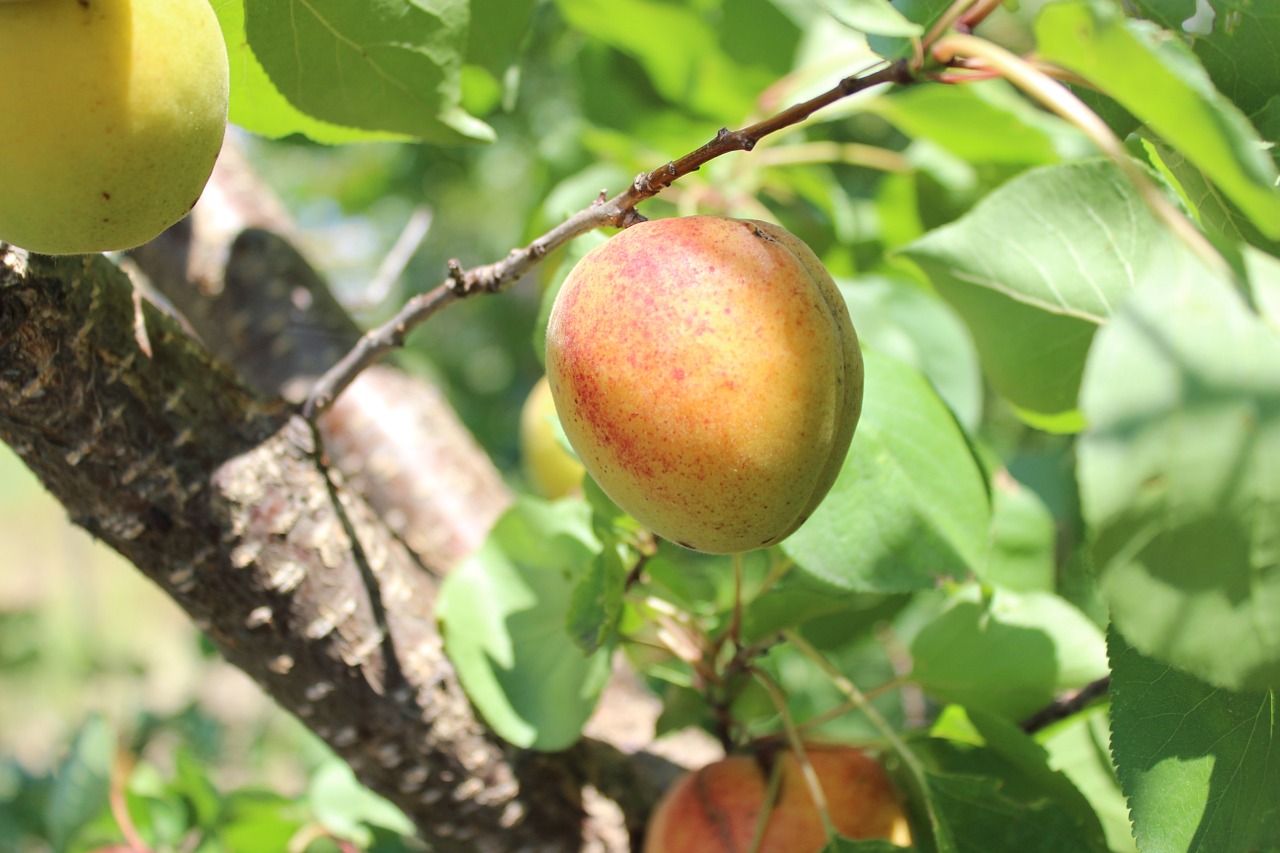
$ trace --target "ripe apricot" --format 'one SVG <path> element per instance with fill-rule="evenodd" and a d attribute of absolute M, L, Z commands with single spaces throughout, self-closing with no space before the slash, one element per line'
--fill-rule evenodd
<path fill-rule="evenodd" d="M 788 750 L 773 755 L 770 766 L 758 755 L 733 755 L 686 775 L 667 791 L 650 817 L 642 853 L 748 853 L 766 807 L 770 772 L 780 773 L 776 798 L 765 818 L 758 853 L 818 853 L 828 841 L 823 823 L 796 755 Z M 807 745 L 804 751 L 818 778 L 833 826 L 841 835 L 853 839 L 886 839 L 901 846 L 910 846 L 910 834 L 904 813 L 885 771 L 872 757 L 852 747 Z"/>
<path fill-rule="evenodd" d="M 570 273 L 554 303 L 547 330 L 547 375 L 565 433 L 587 471 L 616 503 L 657 534 L 689 548 L 714 553 L 740 552 L 774 544 L 792 533 L 825 497 L 842 465 L 861 411 L 863 368 L 857 336 L 839 291 L 811 249 L 775 224 L 714 216 L 696 216 L 644 222 L 625 230 L 589 252 Z"/>
<path fill-rule="evenodd" d="M 0 4 L 0 146 L 0 239 L 36 252 L 55 254 L 87 253 L 128 248 L 146 242 L 185 215 L 200 196 L 218 154 L 227 121 L 229 66 L 218 21 L 207 0 L 27 0 Z"/>

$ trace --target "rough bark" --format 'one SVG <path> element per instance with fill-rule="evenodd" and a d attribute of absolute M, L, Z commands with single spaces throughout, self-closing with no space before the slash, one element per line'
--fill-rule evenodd
<path fill-rule="evenodd" d="M 231 662 L 255 678 L 280 704 L 297 714 L 355 768 L 363 782 L 399 804 L 438 850 L 577 850 L 582 836 L 580 786 L 565 760 L 532 761 L 499 742 L 476 720 L 442 653 L 432 614 L 435 581 L 324 460 L 314 430 L 279 403 L 261 401 L 162 313 L 133 299 L 129 281 L 104 258 L 53 259 L 8 253 L 0 279 L 0 438 L 12 446 L 80 525 L 118 550 L 178 602 Z"/>
<path fill-rule="evenodd" d="M 234 146 L 227 145 L 194 213 L 147 245 L 131 251 L 130 259 L 216 358 L 233 367 L 260 394 L 300 401 L 318 378 L 354 346 L 362 333 L 296 246 L 291 223 L 281 205 L 257 177 Z M 332 463 L 433 572 L 442 574 L 479 544 L 511 499 L 501 477 L 437 388 L 386 366 L 364 372 L 317 424 Z"/>
<path fill-rule="evenodd" d="M 494 737 L 475 716 L 441 647 L 433 612 L 440 577 L 477 544 L 511 498 L 496 471 L 437 390 L 387 367 L 367 370 L 314 426 L 293 415 L 293 400 L 355 340 L 359 332 L 288 238 L 288 220 L 233 152 L 228 152 L 193 216 L 126 260 L 134 281 L 104 257 L 46 258 L 0 246 L 0 440 L 12 446 L 78 524 L 120 552 L 180 604 L 227 658 L 331 745 L 367 786 L 398 804 L 437 851 L 628 851 L 657 796 L 686 762 L 710 758 L 706 740 L 680 741 L 663 756 L 648 750 L 657 701 L 625 678 L 610 688 L 582 743 L 563 754 L 543 755 L 515 749 Z M 163 310 L 139 294 L 139 284 L 159 288 Z"/>

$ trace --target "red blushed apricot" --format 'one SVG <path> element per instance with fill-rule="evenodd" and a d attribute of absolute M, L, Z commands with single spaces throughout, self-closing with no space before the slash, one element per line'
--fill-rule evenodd
<path fill-rule="evenodd" d="M 682 777 L 664 796 L 650 818 L 643 853 L 748 853 L 766 805 L 769 771 L 756 756 L 734 755 Z M 886 839 L 901 846 L 910 846 L 910 834 L 903 811 L 883 768 L 864 752 L 848 747 L 810 745 L 805 750 L 825 796 L 831 821 L 838 832 L 851 839 Z M 817 853 L 828 843 L 824 826 L 795 753 L 784 751 L 774 757 L 780 777 L 775 801 L 767 813 L 758 853 Z"/>
<path fill-rule="evenodd" d="M 643 222 L 624 231 L 587 254 L 568 276 L 553 306 L 548 327 L 546 361 L 549 382 L 565 433 L 588 472 L 616 503 L 657 534 L 686 547 L 713 553 L 735 553 L 772 545 L 794 532 L 824 498 L 844 462 L 861 409 L 863 368 L 857 336 L 838 288 L 806 245 L 775 224 L 713 216 L 696 216 Z"/>

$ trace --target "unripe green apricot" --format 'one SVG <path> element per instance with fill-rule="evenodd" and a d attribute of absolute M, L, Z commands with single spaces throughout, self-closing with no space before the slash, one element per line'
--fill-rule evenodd
<path fill-rule="evenodd" d="M 520 424 L 520 442 L 522 465 L 533 489 L 542 497 L 556 499 L 581 491 L 584 473 L 582 464 L 562 446 L 555 424 L 557 413 L 547 379 L 544 375 L 532 388 L 522 408 Z"/>
<path fill-rule="evenodd" d="M 0 3 L 0 172 L 0 239 L 39 253 L 54 254 L 87 253 L 128 248 L 146 242 L 185 215 L 199 197 L 218 155 L 227 120 L 229 69 L 225 47 L 217 19 L 207 0 L 29 0 Z"/>
<path fill-rule="evenodd" d="M 863 368 L 857 337 L 840 292 L 811 250 L 779 225 L 714 216 L 695 216 L 645 222 L 627 229 L 589 252 L 569 274 L 552 308 L 547 334 L 546 370 L 565 433 L 587 471 L 617 504 L 658 535 L 693 549 L 714 553 L 736 553 L 774 544 L 792 533 L 825 497 L 842 465 L 861 411 Z"/>

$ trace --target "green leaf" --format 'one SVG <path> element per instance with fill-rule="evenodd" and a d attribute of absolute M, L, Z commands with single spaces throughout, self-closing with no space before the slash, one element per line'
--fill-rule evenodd
<path fill-rule="evenodd" d="M 335 125 L 414 136 L 435 144 L 493 140 L 493 130 L 460 108 L 462 59 L 466 44 L 469 11 L 466 0 L 380 0 L 376 3 L 352 3 L 348 0 L 245 0 L 245 33 L 250 47 L 280 93 L 299 111 Z"/>
<path fill-rule="evenodd" d="M 1110 720 L 1107 707 L 1096 705 L 1037 734 L 1036 738 L 1047 752 L 1049 765 L 1069 778 L 1095 811 L 1106 835 L 1108 846 L 1115 853 L 1136 853 L 1128 806 L 1113 765 L 1109 749 L 1110 735 Z"/>
<path fill-rule="evenodd" d="M 1106 849 L 1103 831 L 1089 803 L 1066 777 L 1048 766 L 1046 753 L 1035 742 L 1005 721 L 954 707 L 945 709 L 927 739 L 916 739 L 912 744 L 926 765 L 927 795 L 959 853 L 988 853 L 992 851 L 1043 850 L 1103 853 Z"/>
<path fill-rule="evenodd" d="M 862 33 L 896 37 L 918 37 L 924 35 L 924 28 L 920 24 L 911 22 L 887 0 L 822 0 L 822 5 L 833 18 L 848 27 Z"/>
<path fill-rule="evenodd" d="M 278 853 L 289 848 L 290 842 L 307 821 L 306 812 L 293 801 L 271 791 L 246 788 L 229 793 L 226 798 L 221 822 L 220 837 L 225 849 L 239 853 Z"/>
<path fill-rule="evenodd" d="M 895 7 L 907 21 L 916 23 L 925 29 L 933 25 L 952 4 L 949 0 L 896 0 Z M 871 49 L 878 55 L 887 59 L 897 59 L 911 55 L 918 40 L 885 34 L 871 34 L 868 39 Z"/>
<path fill-rule="evenodd" d="M 495 732 L 517 746 L 549 751 L 566 748 L 577 740 L 608 677 L 608 655 L 603 650 L 587 657 L 565 630 L 575 585 L 601 548 L 591 528 L 591 509 L 582 501 L 567 500 L 551 504 L 523 496 L 499 521 L 482 547 L 449 576 L 443 586 L 438 610 L 447 651 L 470 698 Z"/>
<path fill-rule="evenodd" d="M 1128 293 L 1146 281 L 1163 282 L 1176 277 L 1192 255 L 1149 210 L 1128 180 L 1110 161 L 1097 159 L 1034 169 L 1008 182 L 988 196 L 960 221 L 934 230 L 901 251 L 926 269 L 934 280 L 985 287 L 1047 312 L 1102 324 Z"/>
<path fill-rule="evenodd" d="M 937 699 L 992 713 L 1016 721 L 1027 717 L 1051 701 L 1058 693 L 1083 686 L 1107 673 L 1106 649 L 1102 633 L 1087 617 L 1063 599 L 1051 593 L 997 590 L 985 597 L 975 584 L 961 589 L 950 607 L 921 630 L 912 644 L 913 680 Z"/>
<path fill-rule="evenodd" d="M 1269 240 L 1239 210 L 1199 169 L 1179 152 L 1156 139 L 1146 139 L 1144 130 L 1144 143 L 1153 163 L 1178 190 L 1184 202 L 1194 214 L 1197 221 L 1206 234 L 1220 246 L 1233 247 L 1241 243 L 1248 243 L 1273 252 L 1280 248 L 1280 242 Z"/>
<path fill-rule="evenodd" d="M 73 739 L 69 751 L 54 773 L 54 783 L 45 807 L 45 823 L 50 841 L 55 850 L 63 850 L 75 837 L 77 832 L 107 807 L 110 784 L 110 770 L 115 748 L 115 739 L 105 719 L 98 714 L 87 719 Z"/>
<path fill-rule="evenodd" d="M 526 36 L 535 5 L 535 0 L 469 0 L 470 16 L 466 58 L 468 63 L 482 66 L 495 74 L 500 74 L 515 63 L 520 44 Z"/>
<path fill-rule="evenodd" d="M 245 0 L 227 0 L 213 4 L 227 47 L 231 71 L 229 121 L 253 133 L 274 139 L 301 133 L 314 141 L 330 144 L 407 138 L 401 135 L 343 127 L 322 121 L 299 110 L 289 103 L 272 82 L 250 47 L 245 35 Z"/>
<path fill-rule="evenodd" d="M 872 275 L 861 277 L 854 283 L 838 283 L 863 346 L 892 357 L 917 369 L 927 378 L 966 429 L 976 429 L 981 416 L 982 404 L 982 384 L 976 349 L 966 327 L 951 307 L 934 294 L 904 280 Z"/>
<path fill-rule="evenodd" d="M 593 654 L 601 648 L 610 645 L 615 637 L 622 612 L 623 598 L 625 590 L 626 570 L 617 550 L 606 548 L 594 557 L 583 575 L 573 587 L 566 624 L 569 634 L 586 655 Z"/>
<path fill-rule="evenodd" d="M 1273 851 L 1280 836 L 1280 768 L 1275 691 L 1232 692 L 1218 688 L 1135 651 L 1114 629 L 1107 636 L 1113 671 L 1111 744 L 1123 789 L 1127 795 L 1140 850 Z"/>
<path fill-rule="evenodd" d="M 735 62 L 721 42 L 717 24 L 696 7 L 657 0 L 612 0 L 606 7 L 593 0 L 556 0 L 569 25 L 639 61 L 656 91 L 673 106 L 734 126 L 753 111 L 756 97 L 776 80 L 776 74 L 765 67 Z M 787 34 L 778 28 L 779 38 Z"/>
<path fill-rule="evenodd" d="M 762 663 L 783 689 L 790 714 L 794 720 L 810 720 L 847 703 L 847 697 L 833 683 L 829 671 L 785 642 L 774 647 Z M 866 613 L 850 612 L 850 619 L 864 624 L 866 630 L 838 645 L 822 649 L 822 655 L 828 664 L 854 683 L 866 686 L 887 684 L 896 678 L 894 666 L 872 629 L 874 622 L 865 618 Z M 853 709 L 813 730 L 813 737 L 843 742 L 875 741 L 883 736 L 862 709 Z M 888 690 L 870 700 L 872 708 L 881 720 L 896 728 L 906 725 L 901 691 Z M 781 733 L 781 719 L 765 693 L 761 716 L 768 724 L 768 730 Z"/>
<path fill-rule="evenodd" d="M 809 620 L 829 615 L 836 615 L 841 626 L 851 634 L 863 630 L 869 632 L 874 625 L 882 621 L 904 602 L 904 597 L 871 593 L 853 593 L 828 585 L 808 572 L 788 572 L 780 581 L 747 602 L 742 614 L 741 635 L 745 643 L 758 643 L 785 629 L 798 627 Z"/>
<path fill-rule="evenodd" d="M 1017 591 L 1053 591 L 1056 583 L 1055 556 L 1056 532 L 1053 517 L 1041 499 L 1030 489 L 1022 485 L 1004 469 L 994 476 L 992 486 L 993 508 L 989 554 L 983 564 L 975 568 L 979 577 L 986 583 Z"/>
<path fill-rule="evenodd" d="M 190 749 L 185 745 L 178 749 L 175 758 L 175 776 L 172 786 L 173 790 L 181 796 L 190 812 L 192 826 L 208 830 L 213 827 L 220 813 L 222 800 L 221 796 L 209 777 L 210 769 L 202 764 L 194 758 Z"/>
<path fill-rule="evenodd" d="M 1215 0 L 1211 3 L 1198 4 L 1195 0 L 1129 0 L 1139 16 L 1152 20 L 1186 39 L 1219 91 L 1231 99 L 1245 113 L 1252 114 L 1263 106 L 1280 88 L 1280 6 L 1255 0 Z"/>
<path fill-rule="evenodd" d="M 1280 258 L 1252 249 L 1247 249 L 1244 254 L 1244 264 L 1250 290 L 1250 300 L 1253 307 L 1276 334 L 1280 336 Z"/>
<path fill-rule="evenodd" d="M 146 762 L 139 762 L 130 775 L 126 791 L 126 805 L 140 834 L 147 838 L 156 848 L 167 849 L 178 846 L 197 826 L 191 805 L 165 778 L 156 767 Z"/>
<path fill-rule="evenodd" d="M 982 474 L 964 435 L 944 403 L 920 374 L 898 361 L 868 351 L 864 353 L 866 373 L 863 411 L 848 458 L 829 495 L 805 524 L 780 547 L 804 569 L 837 588 L 871 592 L 902 592 L 932 586 L 943 576 L 966 576 L 985 551 L 990 505 Z"/>
<path fill-rule="evenodd" d="M 1100 0 L 1073 0 L 1045 5 L 1035 26 L 1040 56 L 1076 72 L 1118 102 L 1194 163 L 1270 238 L 1280 238 L 1280 193 L 1275 186 L 1277 170 L 1262 148 L 1261 140 L 1243 113 L 1217 91 L 1196 58 L 1182 42 L 1146 22 L 1126 20 L 1118 4 Z"/>
<path fill-rule="evenodd" d="M 1090 150 L 1082 134 L 1064 121 L 1035 108 L 1004 81 L 994 80 L 960 86 L 930 85 L 901 88 L 868 102 L 864 110 L 880 115 L 913 139 L 928 139 L 962 160 L 972 163 L 996 163 L 1029 166 L 1057 162 L 1065 156 L 1085 154 Z"/>
<path fill-rule="evenodd" d="M 1280 685 L 1280 338 L 1244 306 L 1229 284 L 1211 280 L 1141 289 L 1099 334 L 1085 376 L 1081 405 L 1091 425 L 1078 447 L 1082 508 L 1090 533 L 1100 592 L 1109 605 L 1115 624 L 1139 650 L 1221 686 L 1242 690 Z"/>
<path fill-rule="evenodd" d="M 984 367 L 995 388 L 1025 413 L 1042 416 L 1035 425 L 1063 428 L 1082 426 L 1075 412 L 1080 378 L 1096 325 L 1105 321 L 1126 294 L 1146 282 L 1165 283 L 1203 269 L 1187 248 L 1156 219 L 1118 168 L 1104 160 L 1092 160 L 1039 168 L 1022 174 L 990 194 L 961 219 L 926 234 L 900 251 L 921 267 L 941 294 L 954 305 L 970 327 Z"/>
<path fill-rule="evenodd" d="M 349 765 L 340 759 L 332 758 L 314 771 L 309 784 L 308 795 L 309 804 L 322 825 L 337 837 L 345 839 L 367 848 L 373 839 L 370 827 L 382 827 L 402 835 L 412 836 L 416 831 L 413 824 L 398 807 L 368 789 L 357 780 Z"/>

